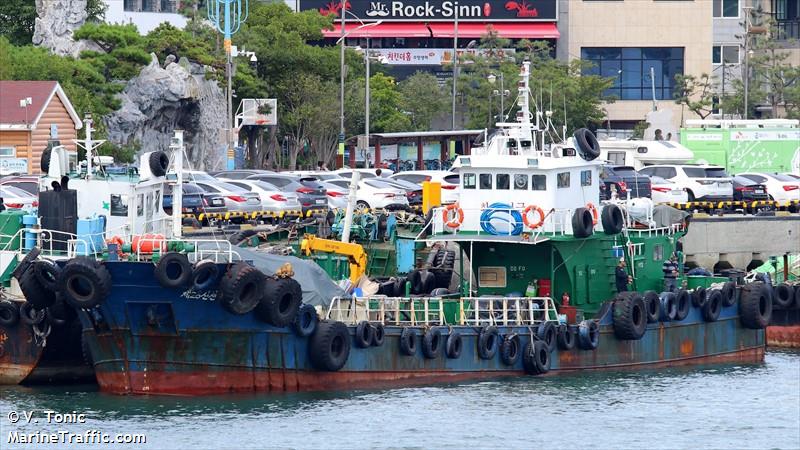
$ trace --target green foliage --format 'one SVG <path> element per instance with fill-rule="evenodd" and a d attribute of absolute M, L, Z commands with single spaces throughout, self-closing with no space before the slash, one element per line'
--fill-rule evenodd
<path fill-rule="evenodd" d="M 0 2 L 0 37 L 4 37 L 14 45 L 31 45 L 34 28 L 36 15 L 35 0 L 4 0 Z"/>
<path fill-rule="evenodd" d="M 639 140 L 644 139 L 644 135 L 645 131 L 649 128 L 651 124 L 645 121 L 640 121 L 635 124 L 632 135 L 632 139 L 637 139 Z"/>
<path fill-rule="evenodd" d="M 438 116 L 447 110 L 448 102 L 448 95 L 442 88 L 435 76 L 427 72 L 416 72 L 412 75 L 399 83 L 399 89 L 402 97 L 401 102 L 402 110 L 406 112 L 410 121 L 410 130 L 421 131 L 430 130 L 432 121 Z"/>
<path fill-rule="evenodd" d="M 711 77 L 708 74 L 704 73 L 698 77 L 691 75 L 675 75 L 675 81 L 674 96 L 676 104 L 682 105 L 703 119 L 709 116 L 713 111 L 714 98 L 715 94 Z"/>
<path fill-rule="evenodd" d="M 212 40 L 210 34 L 205 34 L 202 38 L 198 39 L 188 32 L 175 27 L 166 22 L 161 24 L 145 36 L 143 44 L 147 51 L 156 53 L 162 63 L 170 53 L 178 58 L 185 57 L 189 60 L 200 64 L 221 66 L 224 62 L 224 56 L 220 54 L 215 55 L 211 44 Z M 207 26 L 205 30 L 211 31 Z"/>

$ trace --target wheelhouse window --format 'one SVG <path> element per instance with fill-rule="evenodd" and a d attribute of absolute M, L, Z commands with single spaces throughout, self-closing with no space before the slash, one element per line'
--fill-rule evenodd
<path fill-rule="evenodd" d="M 537 191 L 546 191 L 546 175 L 532 175 L 531 180 L 531 184 L 532 190 Z"/>
<path fill-rule="evenodd" d="M 528 188 L 528 179 L 527 175 L 521 174 L 517 174 L 515 175 L 514 176 L 514 189 L 517 190 L 527 190 Z"/>
<path fill-rule="evenodd" d="M 570 187 L 570 173 L 568 172 L 557 173 L 557 187 L 560 188 L 566 188 Z"/>
<path fill-rule="evenodd" d="M 592 184 L 592 172 L 589 170 L 583 170 L 585 171 L 581 171 L 581 185 L 584 186 L 591 186 Z"/>
<path fill-rule="evenodd" d="M 491 190 L 492 188 L 492 175 L 490 174 L 480 174 L 479 177 L 479 181 L 480 189 L 485 190 Z"/>
<path fill-rule="evenodd" d="M 463 177 L 463 188 L 466 189 L 475 189 L 476 187 L 476 175 L 473 173 L 465 173 Z"/>
<path fill-rule="evenodd" d="M 501 190 L 508 190 L 509 188 L 509 184 L 510 178 L 509 174 L 497 174 L 496 179 L 496 189 Z"/>

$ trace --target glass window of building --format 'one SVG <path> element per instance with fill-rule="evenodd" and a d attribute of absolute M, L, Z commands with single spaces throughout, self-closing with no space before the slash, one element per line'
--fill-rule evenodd
<path fill-rule="evenodd" d="M 489 190 L 493 189 L 492 188 L 492 175 L 490 174 L 481 174 L 480 173 L 479 178 L 480 189 Z"/>
<path fill-rule="evenodd" d="M 465 173 L 463 177 L 463 188 L 466 189 L 475 189 L 476 185 L 476 175 L 473 173 Z"/>
<path fill-rule="evenodd" d="M 656 100 L 673 100 L 673 93 L 675 76 L 684 74 L 684 47 L 633 47 L 629 48 L 607 47 L 585 47 L 580 50 L 582 59 L 592 62 L 592 66 L 583 72 L 587 74 L 614 78 L 614 85 L 603 93 L 608 96 L 615 96 L 622 100 L 651 100 L 654 88 Z"/>
<path fill-rule="evenodd" d="M 740 64 L 739 53 L 739 44 L 735 45 L 716 45 L 712 47 L 712 64 L 722 64 L 724 60 L 725 64 Z"/>
<path fill-rule="evenodd" d="M 539 191 L 546 191 L 546 175 L 532 175 L 531 179 L 532 185 L 531 183 L 532 190 Z"/>
<path fill-rule="evenodd" d="M 772 0 L 772 10 L 775 15 L 775 19 L 779 21 L 794 20 L 800 19 L 800 0 Z"/>
<path fill-rule="evenodd" d="M 713 17 L 718 18 L 735 18 L 739 17 L 739 0 L 713 0 Z"/>
<path fill-rule="evenodd" d="M 496 179 L 496 189 L 501 190 L 508 190 L 509 188 L 509 184 L 510 178 L 509 174 L 497 174 Z"/>

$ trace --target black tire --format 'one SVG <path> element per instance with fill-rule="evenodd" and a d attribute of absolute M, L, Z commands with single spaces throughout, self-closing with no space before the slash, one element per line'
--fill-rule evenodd
<path fill-rule="evenodd" d="M 42 173 L 46 174 L 49 172 L 50 160 L 51 160 L 52 148 L 49 144 L 43 151 L 40 160 L 40 166 Z"/>
<path fill-rule="evenodd" d="M 500 356 L 501 360 L 505 365 L 510 366 L 516 365 L 522 354 L 519 335 L 511 335 L 505 337 L 502 342 L 500 348 Z"/>
<path fill-rule="evenodd" d="M 46 318 L 46 310 L 37 308 L 36 306 L 31 303 L 26 301 L 21 305 L 19 312 L 20 319 L 24 324 L 31 325 L 38 325 L 44 322 Z"/>
<path fill-rule="evenodd" d="M 781 284 L 777 285 L 773 288 L 773 300 L 775 308 L 786 309 L 790 308 L 794 301 L 794 290 L 792 286 L 786 283 Z"/>
<path fill-rule="evenodd" d="M 463 340 L 459 332 L 453 331 L 448 336 L 446 342 L 445 349 L 445 353 L 448 359 L 458 359 L 461 354 L 463 346 Z"/>
<path fill-rule="evenodd" d="M 573 236 L 577 238 L 585 238 L 591 236 L 594 231 L 593 219 L 592 214 L 586 207 L 580 207 L 575 209 L 572 219 Z"/>
<path fill-rule="evenodd" d="M 107 298 L 110 293 L 112 282 L 110 274 L 105 266 L 91 259 L 83 257 L 78 257 L 71 260 L 63 267 L 58 280 L 58 289 L 69 304 L 78 309 L 87 309 L 97 306 Z"/>
<path fill-rule="evenodd" d="M 264 276 L 258 269 L 244 262 L 232 265 L 223 277 L 220 283 L 220 294 L 222 306 L 231 313 L 239 315 L 243 315 L 249 313 L 262 303 L 265 289 Z M 288 321 L 277 326 L 287 326 L 292 321 Z"/>
<path fill-rule="evenodd" d="M 0 326 L 4 327 L 9 328 L 13 327 L 19 323 L 20 317 L 20 313 L 19 308 L 16 302 L 13 302 L 3 298 L 0 302 Z"/>
<path fill-rule="evenodd" d="M 702 307 L 702 314 L 705 321 L 709 322 L 713 322 L 717 321 L 720 315 L 722 307 L 722 293 L 718 290 L 711 290 L 708 295 Z"/>
<path fill-rule="evenodd" d="M 307 304 L 302 304 L 299 309 L 297 316 L 293 325 L 296 335 L 303 337 L 307 337 L 313 334 L 318 324 L 319 320 L 316 309 L 313 305 Z"/>
<path fill-rule="evenodd" d="M 450 286 L 453 273 L 451 269 L 436 269 L 433 271 L 436 281 L 436 287 L 439 288 L 448 289 Z"/>
<path fill-rule="evenodd" d="M 595 350 L 599 344 L 600 333 L 599 324 L 593 320 L 584 320 L 579 324 L 578 333 L 578 339 L 577 343 L 579 348 L 583 350 Z"/>
<path fill-rule="evenodd" d="M 371 346 L 373 338 L 373 332 L 374 330 L 370 323 L 366 321 L 360 321 L 356 327 L 355 334 L 355 341 L 356 347 L 361 348 L 366 348 Z"/>
<path fill-rule="evenodd" d="M 36 279 L 43 288 L 49 291 L 56 292 L 58 288 L 57 283 L 59 275 L 61 271 L 60 267 L 56 264 L 50 261 L 42 260 L 36 260 L 31 264 L 31 269 Z"/>
<path fill-rule="evenodd" d="M 722 303 L 724 307 L 728 307 L 734 305 L 736 302 L 736 284 L 732 281 L 724 283 L 720 291 L 722 295 Z"/>
<path fill-rule="evenodd" d="M 424 288 L 422 278 L 422 271 L 418 270 L 414 270 L 408 274 L 408 280 L 411 284 L 411 294 L 419 295 L 423 293 Z"/>
<path fill-rule="evenodd" d="M 394 287 L 394 297 L 406 297 L 406 291 L 405 293 L 407 278 L 405 277 L 399 277 L 395 280 Z"/>
<path fill-rule="evenodd" d="M 497 328 L 493 326 L 483 327 L 477 339 L 478 354 L 480 358 L 485 360 L 492 359 L 497 352 L 499 344 L 499 333 Z"/>
<path fill-rule="evenodd" d="M 645 291 L 643 297 L 647 318 L 647 323 L 656 323 L 659 321 L 660 311 L 660 299 L 658 294 L 654 291 Z"/>
<path fill-rule="evenodd" d="M 647 324 L 647 314 L 643 298 L 637 292 L 631 292 L 623 296 L 621 294 L 613 304 L 613 323 L 615 336 L 619 339 L 624 340 L 640 340 L 644 335 Z"/>
<path fill-rule="evenodd" d="M 677 312 L 677 297 L 675 293 L 671 292 L 663 292 L 660 296 L 660 320 L 665 321 L 671 321 L 675 320 Z"/>
<path fill-rule="evenodd" d="M 436 287 L 436 276 L 431 272 L 426 270 L 421 272 L 421 276 L 422 290 L 421 294 L 428 294 L 432 292 Z"/>
<path fill-rule="evenodd" d="M 295 321 L 302 301 L 302 289 L 298 282 L 291 278 L 266 278 L 263 284 L 263 293 L 255 308 L 256 315 L 262 320 L 276 327 L 283 327 L 287 326 Z"/>
<path fill-rule="evenodd" d="M 557 328 L 553 322 L 546 321 L 540 324 L 537 329 L 537 337 L 541 340 L 547 345 L 548 351 L 552 352 L 556 348 L 557 344 Z"/>
<path fill-rule="evenodd" d="M 568 325 L 562 325 L 558 327 L 557 342 L 558 349 L 566 351 L 574 349 L 576 345 L 577 338 L 576 333 L 577 333 L 576 329 L 572 326 Z"/>
<path fill-rule="evenodd" d="M 750 329 L 764 329 L 769 323 L 772 312 L 772 299 L 770 294 L 769 287 L 762 282 L 756 282 L 745 285 L 742 289 L 739 308 L 740 319 L 743 326 Z"/>
<path fill-rule="evenodd" d="M 394 279 L 389 281 L 385 282 L 379 284 L 379 288 L 377 294 L 380 295 L 385 295 L 389 297 L 394 297 L 394 287 L 395 283 Z"/>
<path fill-rule="evenodd" d="M 536 363 L 535 341 L 529 341 L 525 346 L 522 357 L 523 361 L 523 367 L 526 373 L 530 375 L 539 375 L 539 371 L 538 366 Z"/>
<path fill-rule="evenodd" d="M 180 289 L 187 288 L 192 282 L 192 266 L 185 254 L 174 252 L 166 252 L 160 259 L 156 265 L 154 275 L 161 286 L 168 289 Z"/>
<path fill-rule="evenodd" d="M 692 292 L 691 297 L 692 305 L 698 308 L 702 309 L 706 302 L 707 296 L 707 291 L 705 287 L 700 286 L 695 288 Z"/>
<path fill-rule="evenodd" d="M 204 292 L 210 290 L 215 284 L 219 276 L 219 268 L 217 264 L 210 260 L 201 260 L 196 263 L 193 268 L 191 273 L 192 289 L 196 292 Z"/>
<path fill-rule="evenodd" d="M 371 345 L 377 347 L 379 347 L 383 345 L 385 338 L 385 328 L 383 323 L 377 322 L 372 324 L 373 330 L 373 337 Z"/>
<path fill-rule="evenodd" d="M 40 309 L 44 309 L 51 305 L 55 302 L 55 290 L 48 290 L 37 280 L 34 269 L 32 270 L 33 266 L 30 267 L 32 268 L 23 273 L 19 281 L 20 288 L 26 300 L 37 308 Z"/>
<path fill-rule="evenodd" d="M 430 296 L 433 297 L 440 297 L 445 296 L 450 294 L 450 291 L 446 288 L 436 288 L 430 292 Z"/>
<path fill-rule="evenodd" d="M 587 161 L 591 161 L 600 156 L 600 146 L 594 134 L 589 130 L 585 128 L 580 128 L 574 132 L 573 136 L 576 146 L 577 151 L 580 157 Z"/>
<path fill-rule="evenodd" d="M 624 217 L 621 208 L 614 204 L 609 204 L 602 207 L 601 218 L 601 222 L 603 226 L 604 233 L 610 235 L 619 234 L 622 230 L 624 226 Z"/>
<path fill-rule="evenodd" d="M 399 342 L 401 354 L 408 356 L 414 356 L 416 352 L 416 336 L 417 334 L 415 329 L 407 327 L 404 327 L 401 333 Z"/>
<path fill-rule="evenodd" d="M 441 331 L 439 328 L 434 327 L 429 329 L 424 333 L 422 341 L 422 348 L 423 356 L 428 359 L 436 359 L 440 355 L 443 342 Z"/>
<path fill-rule="evenodd" d="M 154 176 L 159 177 L 166 175 L 169 165 L 169 157 L 165 152 L 161 151 L 154 151 L 149 156 L 148 164 L 151 172 Z"/>
<path fill-rule="evenodd" d="M 46 309 L 46 316 L 49 323 L 55 326 L 60 326 L 72 321 L 77 318 L 77 312 L 70 306 L 66 302 L 63 298 L 63 296 L 56 294 L 56 301 Z"/>
<path fill-rule="evenodd" d="M 551 353 L 548 349 L 546 344 L 541 341 L 534 341 L 535 362 L 537 367 L 538 374 L 545 374 L 550 371 L 551 361 Z"/>
<path fill-rule="evenodd" d="M 19 280 L 30 266 L 38 257 L 42 251 L 38 247 L 34 247 L 17 265 L 12 272 L 11 276 Z"/>
<path fill-rule="evenodd" d="M 799 309 L 800 309 L 800 284 L 796 284 L 798 285 L 795 285 L 794 300 L 794 308 Z"/>
<path fill-rule="evenodd" d="M 342 322 L 334 321 L 320 321 L 309 341 L 309 358 L 312 365 L 316 370 L 334 372 L 339 370 L 346 364 L 350 351 L 350 339 L 347 328 Z"/>
<path fill-rule="evenodd" d="M 674 320 L 677 321 L 682 321 L 688 316 L 691 304 L 691 297 L 688 291 L 681 289 L 676 293 L 676 308 L 677 308 Z"/>

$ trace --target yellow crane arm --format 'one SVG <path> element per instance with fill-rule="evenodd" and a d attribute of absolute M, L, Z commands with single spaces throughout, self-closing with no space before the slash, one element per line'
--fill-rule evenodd
<path fill-rule="evenodd" d="M 349 260 L 350 275 L 350 279 L 354 284 L 366 272 L 367 264 L 367 255 L 363 248 L 360 244 L 344 242 L 319 238 L 312 235 L 306 235 L 302 241 L 300 246 L 301 252 L 307 256 L 311 256 L 312 252 L 318 251 L 337 254 L 347 256 Z"/>

